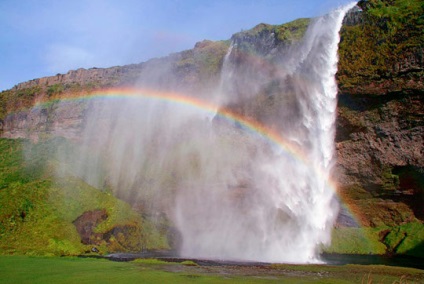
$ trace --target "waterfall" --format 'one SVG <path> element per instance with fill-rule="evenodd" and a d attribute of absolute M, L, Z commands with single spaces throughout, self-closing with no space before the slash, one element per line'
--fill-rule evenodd
<path fill-rule="evenodd" d="M 222 92 L 226 91 L 231 99 L 238 98 L 235 89 L 242 94 L 250 93 L 253 88 L 256 94 L 258 86 L 279 81 L 279 97 L 290 92 L 295 98 L 294 106 L 282 104 L 278 113 L 286 112 L 290 115 L 265 114 L 266 120 L 280 125 L 280 135 L 300 147 L 305 157 L 301 160 L 281 154 L 257 153 L 242 161 L 243 169 L 238 169 L 239 178 L 231 186 L 231 181 L 224 180 L 220 183 L 226 185 L 225 189 L 209 188 L 205 190 L 192 191 L 179 197 L 176 223 L 182 234 L 184 240 L 182 254 L 186 256 L 197 257 L 224 258 L 278 262 L 305 262 L 316 261 L 320 246 L 329 244 L 332 225 L 337 215 L 338 209 L 334 201 L 334 190 L 329 183 L 333 161 L 337 88 L 335 78 L 337 69 L 339 33 L 345 13 L 356 4 L 352 4 L 314 20 L 310 25 L 301 44 L 287 51 L 280 59 L 278 78 L 268 78 L 246 77 L 246 73 L 258 74 L 261 70 L 246 71 L 247 66 L 241 66 L 237 73 L 237 67 L 231 67 L 229 61 L 231 57 L 227 55 L 224 63 Z M 248 86 L 241 93 L 240 88 L 241 84 L 233 84 L 238 80 Z M 228 195 L 238 195 L 241 200 L 228 200 Z M 288 107 L 297 108 L 295 112 L 287 111 Z M 292 120 L 288 123 L 279 119 Z M 241 72 L 243 77 L 236 78 Z"/>
<path fill-rule="evenodd" d="M 153 219 L 165 215 L 181 234 L 180 254 L 185 257 L 300 263 L 316 261 L 320 246 L 329 244 L 331 230 L 338 210 L 330 180 L 333 162 L 335 116 L 337 88 L 335 79 L 339 33 L 344 15 L 355 4 L 351 4 L 312 21 L 302 41 L 293 48 L 288 48 L 271 61 L 258 57 L 248 61 L 235 60 L 237 45 L 231 46 L 224 60 L 220 83 L 210 102 L 200 103 L 189 96 L 183 100 L 178 96 L 161 94 L 92 102 L 88 109 L 81 137 L 81 146 L 74 154 L 58 156 L 68 168 L 60 172 L 71 172 L 100 189 L 105 183 L 117 196 L 129 202 L 134 203 Z M 218 100 L 221 109 L 235 109 L 231 112 L 213 108 Z M 157 82 L 165 82 L 157 69 Z"/>

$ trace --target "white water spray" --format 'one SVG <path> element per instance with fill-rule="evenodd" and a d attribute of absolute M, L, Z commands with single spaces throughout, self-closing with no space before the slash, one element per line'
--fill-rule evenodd
<path fill-rule="evenodd" d="M 218 101 L 230 107 L 244 106 L 245 114 L 280 134 L 283 139 L 301 149 L 302 154 L 288 153 L 284 142 L 279 144 L 280 149 L 271 149 L 266 136 L 253 135 L 242 127 L 218 116 L 213 119 L 205 119 L 205 109 L 156 100 L 122 100 L 110 102 L 94 103 L 87 114 L 81 148 L 74 158 L 66 161 L 73 173 L 100 188 L 105 184 L 113 189 L 116 195 L 128 201 L 136 203 L 152 216 L 163 212 L 175 225 L 182 237 L 181 255 L 187 257 L 302 263 L 316 261 L 320 245 L 329 243 L 331 229 L 338 210 L 334 200 L 334 190 L 329 184 L 333 160 L 334 142 L 334 127 L 337 87 L 334 77 L 336 72 L 339 31 L 345 14 L 354 3 L 313 21 L 301 44 L 281 55 L 272 67 L 272 72 L 265 73 L 257 66 L 249 66 L 248 62 L 241 66 L 231 61 L 232 50 L 225 58 Z M 211 116 L 212 110 L 208 109 L 207 114 Z"/>
<path fill-rule="evenodd" d="M 309 28 L 301 45 L 283 55 L 282 62 L 292 62 L 293 69 L 286 69 L 279 79 L 281 89 L 294 93 L 299 110 L 297 115 L 300 119 L 290 126 L 281 128 L 281 134 L 287 141 L 296 141 L 305 155 L 301 160 L 285 156 L 266 153 L 259 153 L 247 160 L 246 167 L 237 171 L 244 174 L 232 184 L 227 180 L 221 181 L 219 188 L 212 188 L 206 184 L 199 189 L 179 194 L 176 209 L 176 223 L 183 236 L 182 255 L 196 257 L 254 260 L 277 262 L 308 262 L 316 260 L 318 248 L 322 244 L 329 244 L 332 225 L 337 215 L 338 209 L 333 199 L 334 189 L 329 184 L 333 160 L 337 87 L 335 80 L 337 68 L 337 52 L 339 40 L 339 32 L 345 13 L 356 4 L 352 4 L 313 21 Z M 224 80 L 230 97 L 238 87 L 231 84 L 237 74 L 225 61 L 224 70 L 232 80 Z M 271 117 L 274 122 L 279 117 Z"/>

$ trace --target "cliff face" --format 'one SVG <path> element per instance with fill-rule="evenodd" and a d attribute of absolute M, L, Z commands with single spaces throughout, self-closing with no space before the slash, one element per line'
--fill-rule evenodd
<path fill-rule="evenodd" d="M 9 114 L 2 122 L 2 133 L 1 137 L 6 138 L 25 138 L 36 142 L 49 137 L 58 136 L 73 140 L 78 138 L 82 129 L 85 112 L 88 106 L 85 102 L 81 102 L 65 103 L 58 102 L 45 106 L 41 106 L 32 108 L 26 111 L 20 111 Z"/>
<path fill-rule="evenodd" d="M 208 97 L 210 93 L 218 83 L 219 77 L 219 72 L 230 42 L 221 41 L 217 42 L 205 41 L 196 44 L 194 49 L 173 54 L 167 57 L 150 60 L 144 63 L 131 65 L 107 68 L 97 68 L 72 70 L 65 74 L 41 78 L 21 83 L 10 90 L 0 92 L 0 136 L 7 138 L 28 138 L 36 142 L 39 138 L 57 135 L 73 140 L 78 139 L 85 114 L 93 105 L 83 101 L 65 102 L 60 99 L 67 98 L 76 98 L 103 90 L 113 88 L 138 87 L 166 91 L 180 92 L 189 95 L 203 96 Z"/>
<path fill-rule="evenodd" d="M 143 68 L 143 64 L 122 66 L 107 68 L 97 68 L 72 70 L 65 74 L 58 74 L 54 76 L 40 78 L 21 83 L 12 88 L 13 91 L 17 91 L 37 87 L 41 88 L 59 84 L 64 85 L 68 84 L 71 85 L 78 85 L 82 86 L 87 85 L 92 85 L 96 84 L 105 86 L 110 85 L 122 84 L 124 82 L 135 83 L 134 79 L 138 78 L 139 74 Z"/>
<path fill-rule="evenodd" d="M 348 14 L 341 34 L 339 70 L 338 74 L 339 96 L 336 140 L 337 144 L 337 160 L 336 173 L 340 186 L 340 192 L 345 201 L 353 205 L 364 226 L 397 225 L 424 219 L 423 204 L 424 147 L 423 64 L 422 32 L 414 32 L 423 25 L 415 15 L 422 15 L 422 7 L 414 12 L 410 19 L 418 21 L 404 24 L 395 28 L 387 26 L 387 21 L 376 15 L 376 7 L 370 4 L 380 1 L 361 1 L 360 5 L 364 11 L 357 9 Z M 194 49 L 140 64 L 102 69 L 77 70 L 55 76 L 37 79 L 17 85 L 13 89 L 0 94 L 0 129 L 2 137 L 16 138 L 21 137 L 37 140 L 47 135 L 59 135 L 71 139 L 77 139 L 81 130 L 84 116 L 91 106 L 83 102 L 68 103 L 54 100 L 66 96 L 95 91 L 104 88 L 140 85 L 146 87 L 159 87 L 165 90 L 176 90 L 195 95 L 199 89 L 207 90 L 218 84 L 221 67 L 230 43 L 205 41 L 197 44 Z M 232 38 L 235 49 L 232 55 L 241 72 L 248 72 L 243 66 L 254 61 L 258 54 L 270 61 L 278 59 L 278 52 L 290 46 L 300 39 L 309 21 L 302 19 L 286 25 L 276 26 L 261 24 L 251 30 L 235 34 Z M 257 109 L 272 111 L 283 106 L 287 109 L 286 116 L 295 115 L 294 106 L 289 94 L 283 99 L 269 95 L 279 93 L 278 82 L 274 82 L 247 100 L 236 104 L 229 103 L 228 108 L 247 116 L 266 121 L 266 115 L 261 117 Z M 263 72 L 271 76 L 278 71 L 261 61 Z M 27 110 L 23 109 L 32 105 L 37 101 L 48 101 L 52 102 Z M 202 92 L 202 96 L 210 96 L 208 92 Z"/>
<path fill-rule="evenodd" d="M 424 201 L 423 186 L 424 169 L 423 148 L 423 135 L 424 131 L 422 94 L 390 94 L 382 96 L 356 95 L 346 93 L 339 96 L 339 114 L 337 122 L 337 149 L 338 161 L 337 168 L 342 190 L 347 198 L 351 200 L 357 199 L 359 195 L 363 194 L 360 201 L 351 201 L 358 205 L 361 213 L 363 225 L 376 226 L 384 224 L 391 225 L 413 220 L 414 216 L 423 220 L 424 214 L 422 205 Z M 376 207 L 370 206 L 370 201 L 380 205 L 378 217 L 375 211 Z"/>
<path fill-rule="evenodd" d="M 356 18 L 352 25 L 345 25 L 341 32 L 342 38 L 339 48 L 340 59 L 338 77 L 340 93 L 339 97 L 336 141 L 337 145 L 338 163 L 337 167 L 343 195 L 357 205 L 356 211 L 361 212 L 363 224 L 370 226 L 385 224 L 390 225 L 409 222 L 415 218 L 423 220 L 424 212 L 422 205 L 424 201 L 424 145 L 423 137 L 424 129 L 423 78 L 424 74 L 422 20 L 423 7 L 419 5 L 419 1 L 406 2 L 397 0 L 395 4 L 389 4 L 384 1 L 360 1 L 359 6 L 364 9 L 360 19 Z M 401 17 L 407 17 L 407 22 L 402 24 Z M 398 9 L 395 14 L 393 7 Z"/>

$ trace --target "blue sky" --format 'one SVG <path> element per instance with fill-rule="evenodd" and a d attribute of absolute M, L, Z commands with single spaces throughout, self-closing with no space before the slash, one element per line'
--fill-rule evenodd
<path fill-rule="evenodd" d="M 349 0 L 0 0 L 0 90 L 8 89 L 21 82 L 40 77 L 49 76 L 79 68 L 106 67 L 142 62 L 154 57 L 166 56 L 170 53 L 192 48 L 195 43 L 204 39 L 217 40 L 229 39 L 233 33 L 252 28 L 258 23 L 281 24 L 302 17 L 312 17 L 324 14 L 337 6 L 352 2 Z"/>

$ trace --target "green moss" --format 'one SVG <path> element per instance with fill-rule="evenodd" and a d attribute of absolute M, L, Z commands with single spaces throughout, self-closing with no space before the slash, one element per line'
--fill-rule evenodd
<path fill-rule="evenodd" d="M 391 229 L 384 239 L 384 242 L 391 252 L 398 254 L 402 254 L 414 256 L 419 257 L 424 257 L 424 251 L 416 248 L 422 248 L 424 241 L 424 224 L 417 222 L 413 222 L 415 223 L 410 223 L 401 225 L 397 227 Z"/>
<path fill-rule="evenodd" d="M 310 18 L 301 18 L 291 22 L 281 25 L 275 27 L 274 30 L 277 36 L 277 39 L 280 41 L 287 42 L 285 41 L 291 42 L 300 40 L 304 35 L 310 22 Z"/>
<path fill-rule="evenodd" d="M 49 97 L 54 96 L 52 95 L 57 95 L 61 94 L 64 90 L 64 88 L 63 84 L 53 84 L 48 87 L 46 92 Z"/>
<path fill-rule="evenodd" d="M 410 76 L 420 78 L 419 74 L 410 74 L 407 76 L 399 73 L 398 64 L 402 65 L 410 55 L 419 52 L 424 42 L 424 19 L 422 16 L 424 13 L 424 6 L 421 0 L 395 0 L 391 1 L 375 0 L 361 1 L 358 3 L 364 10 L 363 14 L 365 19 L 363 23 L 353 26 L 343 26 L 341 33 L 341 41 L 339 45 L 339 67 L 338 78 L 339 84 L 342 89 L 356 88 L 360 86 L 386 80 L 388 78 L 399 77 L 397 81 L 402 85 L 412 78 Z"/>
<path fill-rule="evenodd" d="M 397 190 L 399 187 L 400 183 L 399 176 L 392 173 L 392 169 L 389 167 L 385 167 L 382 171 L 382 183 L 383 181 L 382 188 L 384 190 Z"/>
<path fill-rule="evenodd" d="M 4 119 L 8 113 L 14 111 L 32 106 L 36 97 L 42 93 L 42 88 L 38 86 L 16 90 L 9 90 L 0 92 L 0 120 Z"/>
<path fill-rule="evenodd" d="M 0 92 L 0 121 L 5 119 L 8 114 L 28 109 L 34 106 L 35 103 L 40 101 L 49 102 L 53 99 L 57 100 L 62 96 L 66 94 L 73 94 L 83 92 L 90 92 L 101 87 L 111 87 L 111 83 L 117 83 L 116 79 L 112 78 L 109 82 L 101 83 L 98 81 L 93 81 L 82 85 L 79 83 L 59 83 L 47 86 L 37 85 L 33 87 L 18 89 L 12 89 Z M 132 73 L 127 75 L 130 76 L 136 76 Z"/>
<path fill-rule="evenodd" d="M 310 22 L 310 18 L 300 18 L 285 24 L 279 25 L 271 25 L 262 23 L 249 30 L 240 32 L 237 36 L 242 36 L 259 37 L 264 33 L 275 33 L 276 37 L 279 41 L 284 42 L 291 43 L 291 42 L 300 40 L 303 36 L 306 31 L 308 26 Z"/>
<path fill-rule="evenodd" d="M 422 18 L 424 6 L 421 0 L 393 0 L 389 1 L 385 0 L 366 0 L 359 3 L 367 13 L 368 20 L 371 21 L 379 27 L 382 35 L 389 39 L 406 42 L 417 45 L 424 42 L 421 33 L 424 27 L 424 18 Z M 409 37 L 415 35 L 419 36 L 420 41 L 416 42 L 414 39 L 408 38 L 401 38 L 403 33 L 407 33 Z M 413 23 L 416 26 L 412 26 Z"/>
<path fill-rule="evenodd" d="M 142 245 L 144 249 L 170 249 L 168 240 L 165 232 L 161 230 L 160 231 L 160 226 L 154 222 L 145 217 L 141 231 L 142 239 Z"/>
<path fill-rule="evenodd" d="M 195 67 L 196 62 L 193 57 L 184 57 L 184 58 L 176 62 L 176 67 L 179 68 L 193 68 L 194 65 Z"/>
<path fill-rule="evenodd" d="M 189 266 L 199 266 L 198 264 L 192 261 L 188 260 L 181 262 L 182 265 Z"/>
<path fill-rule="evenodd" d="M 347 106 L 342 106 L 341 104 L 338 109 L 338 115 L 339 115 L 338 119 L 344 119 L 348 122 L 351 129 L 360 130 L 360 129 L 364 130 L 366 127 L 366 123 L 363 115 L 358 111 L 352 109 Z"/>
<path fill-rule="evenodd" d="M 65 83 L 63 86 L 63 90 L 66 91 L 75 92 L 79 92 L 83 90 L 83 88 L 80 83 Z"/>
<path fill-rule="evenodd" d="M 352 202 L 356 201 L 357 200 L 364 200 L 372 198 L 372 197 L 371 193 L 365 190 L 365 189 L 358 185 L 351 185 L 353 186 L 346 187 L 341 190 L 343 190 L 343 194 Z"/>
<path fill-rule="evenodd" d="M 414 222 L 392 227 L 384 226 L 373 228 L 349 228 L 343 227 L 334 229 L 332 235 L 332 242 L 331 246 L 324 249 L 325 252 L 343 254 L 400 254 L 418 257 L 424 257 L 422 248 L 424 243 L 424 224 L 418 221 Z"/>
<path fill-rule="evenodd" d="M 325 252 L 331 253 L 352 254 L 385 254 L 386 250 L 386 246 L 380 242 L 379 235 L 380 230 L 371 228 L 335 228 L 332 233 L 332 242 L 330 247 L 325 248 Z"/>
<path fill-rule="evenodd" d="M 237 49 L 245 53 L 250 54 L 254 54 L 258 52 L 256 48 L 254 43 L 258 40 L 262 38 L 270 39 L 268 38 L 272 35 L 275 39 L 275 43 L 279 45 L 289 45 L 302 39 L 306 31 L 310 21 L 310 19 L 305 18 L 301 18 L 294 21 L 280 25 L 271 25 L 262 23 L 249 30 L 240 32 L 233 35 L 232 39 L 242 39 L 236 43 L 238 43 Z M 246 38 L 250 39 L 255 38 L 257 39 L 250 40 L 246 40 Z"/>
<path fill-rule="evenodd" d="M 195 52 L 193 58 L 186 58 L 185 61 L 190 61 L 194 60 L 195 68 L 200 71 L 201 78 L 208 78 L 211 76 L 218 76 L 221 69 L 224 58 L 228 50 L 229 46 L 228 42 L 223 41 L 219 41 L 215 42 L 210 41 L 201 48 L 195 49 Z"/>

